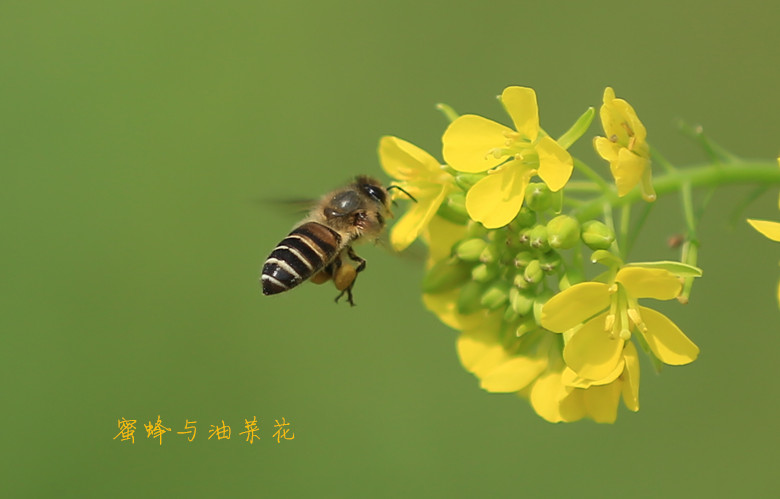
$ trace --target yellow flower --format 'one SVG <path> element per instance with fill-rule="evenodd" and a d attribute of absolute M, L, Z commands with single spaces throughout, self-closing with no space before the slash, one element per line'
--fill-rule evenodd
<path fill-rule="evenodd" d="M 748 221 L 754 229 L 773 241 L 780 242 L 780 223 L 762 220 L 748 219 Z M 779 283 L 777 293 L 778 305 L 780 307 L 780 285 Z"/>
<path fill-rule="evenodd" d="M 515 130 L 477 115 L 462 115 L 449 125 L 443 136 L 443 153 L 445 161 L 456 170 L 469 173 L 490 172 L 487 176 L 478 181 L 467 193 L 466 207 L 471 218 L 482 223 L 486 228 L 499 228 L 512 221 L 522 206 L 526 188 L 532 176 L 537 173 L 553 192 L 561 189 L 570 178 L 573 168 L 573 161 L 568 152 L 555 141 L 540 130 L 536 95 L 533 89 L 513 86 L 503 90 L 501 100 L 515 126 Z"/>
<path fill-rule="evenodd" d="M 751 226 L 763 235 L 773 241 L 780 242 L 780 223 L 776 222 L 752 219 L 747 219 Z M 780 307 L 780 284 L 779 282 L 777 294 L 778 304 Z M 780 195 L 778 198 L 778 209 L 780 209 Z M 780 157 L 778 157 L 778 165 L 780 165 Z"/>
<path fill-rule="evenodd" d="M 624 356 L 610 375 L 601 380 L 594 381 L 581 378 L 570 368 L 551 370 L 539 377 L 528 392 L 530 401 L 537 414 L 551 422 L 571 422 L 588 417 L 599 423 L 613 423 L 616 419 L 620 397 L 631 411 L 638 411 L 639 363 L 635 347 L 629 343 L 624 350 Z"/>
<path fill-rule="evenodd" d="M 514 393 L 528 400 L 537 414 L 549 422 L 573 422 L 587 417 L 602 423 L 611 423 L 615 421 L 621 393 L 625 404 L 631 410 L 638 410 L 639 365 L 634 345 L 627 346 L 625 355 L 615 370 L 606 378 L 596 381 L 585 380 L 579 377 L 563 363 L 559 344 L 553 335 L 541 329 L 523 338 L 508 344 L 501 343 L 500 320 L 496 315 L 491 316 L 482 314 L 480 319 L 460 323 L 464 328 L 457 341 L 457 349 L 462 365 L 479 379 L 481 388 L 492 393 Z"/>
<path fill-rule="evenodd" d="M 429 223 L 452 188 L 451 177 L 443 171 L 439 162 L 431 155 L 410 143 L 396 137 L 386 136 L 381 138 L 379 148 L 380 163 L 385 172 L 396 180 L 398 185 L 415 198 L 416 202 L 400 219 L 393 227 L 390 238 L 393 248 L 398 251 L 405 249 L 416 239 Z"/>
<path fill-rule="evenodd" d="M 457 351 L 463 366 L 479 378 L 481 388 L 493 393 L 509 393 L 518 392 L 532 384 L 548 367 L 548 350 L 554 339 L 548 332 L 533 350 L 519 353 L 511 351 L 499 340 L 499 320 L 493 325 L 485 324 L 478 328 L 467 329 L 462 332 L 457 341 Z"/>
<path fill-rule="evenodd" d="M 457 351 L 462 365 L 479 379 L 481 388 L 491 393 L 513 393 L 528 400 L 537 414 L 549 422 L 573 422 L 587 417 L 601 423 L 615 422 L 621 394 L 626 406 L 633 411 L 638 410 L 639 367 L 636 352 L 632 344 L 628 343 L 613 371 L 601 379 L 593 380 L 581 377 L 565 365 L 562 355 L 562 343 L 557 335 L 540 328 L 533 329 L 518 337 L 506 334 L 506 324 L 502 319 L 503 310 L 491 311 L 483 309 L 471 314 L 458 313 L 457 303 L 461 287 L 444 292 L 423 295 L 424 305 L 446 324 L 460 332 L 457 342 Z"/>
<path fill-rule="evenodd" d="M 638 331 L 655 356 L 662 362 L 672 365 L 682 365 L 692 362 L 698 355 L 699 349 L 671 320 L 659 312 L 638 305 L 637 299 L 646 298 L 669 300 L 677 297 L 682 287 L 679 278 L 666 269 L 628 266 L 620 269 L 610 284 L 599 282 L 587 282 L 574 285 L 553 296 L 543 307 L 541 321 L 542 326 L 553 332 L 565 333 L 566 342 L 563 353 L 566 364 L 579 376 L 588 380 L 601 380 L 613 373 L 625 355 L 624 350 L 633 330 Z"/>
<path fill-rule="evenodd" d="M 771 240 L 778 242 L 780 242 L 780 222 L 776 222 L 752 219 L 748 219 L 748 221 L 751 225 L 755 229 L 762 234 Z"/>
<path fill-rule="evenodd" d="M 600 116 L 606 137 L 595 137 L 594 142 L 595 148 L 601 157 L 610 162 L 610 169 L 615 181 L 619 196 L 624 196 L 640 182 L 643 198 L 647 201 L 653 201 L 656 197 L 652 184 L 649 149 L 646 139 L 646 130 L 631 105 L 624 100 L 615 98 L 615 93 L 611 87 L 607 87 L 604 92 Z"/>

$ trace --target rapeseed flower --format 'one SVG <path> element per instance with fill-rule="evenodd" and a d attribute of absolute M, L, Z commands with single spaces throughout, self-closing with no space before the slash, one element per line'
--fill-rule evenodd
<path fill-rule="evenodd" d="M 457 171 L 469 173 L 489 173 L 470 188 L 466 197 L 466 208 L 470 217 L 488 228 L 497 228 L 506 225 L 514 219 L 522 206 L 526 189 L 533 175 L 538 175 L 553 192 L 559 191 L 569 181 L 573 168 L 573 159 L 565 149 L 540 129 L 536 94 L 532 88 L 513 86 L 503 90 L 501 101 L 515 126 L 515 130 L 477 115 L 463 115 L 454 120 L 445 131 L 443 138 L 443 154 L 445 161 Z"/>
<path fill-rule="evenodd" d="M 397 137 L 387 136 L 381 138 L 379 148 L 380 164 L 387 174 L 396 180 L 395 184 L 399 186 L 415 199 L 416 203 L 406 212 L 394 226 L 390 236 L 391 244 L 396 251 L 401 251 L 410 245 L 428 225 L 445 199 L 452 189 L 452 177 L 444 171 L 438 160 L 420 148 Z"/>
<path fill-rule="evenodd" d="M 604 92 L 600 115 L 606 137 L 595 137 L 594 142 L 594 147 L 601 157 L 609 162 L 612 175 L 615 181 L 619 196 L 624 196 L 634 188 L 637 184 L 641 184 L 642 196 L 647 201 L 653 201 L 656 197 L 652 184 L 650 161 L 650 149 L 646 141 L 647 133 L 632 106 L 622 99 L 616 98 L 614 91 L 611 87 L 607 87 Z"/>
<path fill-rule="evenodd" d="M 665 269 L 636 266 L 623 266 L 609 282 L 586 282 L 573 285 L 552 297 L 542 308 L 541 325 L 552 332 L 565 333 L 565 344 L 563 356 L 566 363 L 578 376 L 591 381 L 602 380 L 614 372 L 624 355 L 624 349 L 633 332 L 638 332 L 655 357 L 666 364 L 681 365 L 689 363 L 697 358 L 699 349 L 673 322 L 664 315 L 652 309 L 638 305 L 637 300 L 643 298 L 670 300 L 678 296 L 682 286 L 678 276 Z"/>

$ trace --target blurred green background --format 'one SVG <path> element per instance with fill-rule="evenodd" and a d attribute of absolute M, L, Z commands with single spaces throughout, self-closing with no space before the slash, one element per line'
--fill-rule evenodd
<path fill-rule="evenodd" d="M 352 2 L 223 1 L 3 2 L 0 6 L 0 145 L 2 227 L 1 476 L 5 497 L 267 496 L 272 497 L 499 497 L 620 497 L 761 496 L 777 489 L 780 407 L 777 385 L 778 315 L 776 299 L 778 248 L 745 225 L 744 216 L 778 220 L 776 190 L 767 193 L 732 222 L 733 211 L 750 188 L 719 189 L 702 223 L 701 278 L 688 307 L 660 305 L 703 350 L 697 363 L 656 376 L 644 365 L 639 414 L 621 409 L 617 424 L 548 424 L 515 396 L 486 394 L 458 363 L 452 332 L 422 308 L 418 288 L 422 266 L 373 247 L 361 249 L 369 264 L 356 289 L 357 308 L 333 304 L 333 288 L 305 285 L 288 294 L 265 298 L 257 281 L 264 258 L 297 220 L 259 200 L 316 197 L 359 173 L 382 176 L 375 153 L 380 135 L 393 133 L 440 156 L 440 135 L 447 123 L 433 107 L 436 102 L 506 121 L 494 97 L 508 84 L 533 86 L 539 97 L 542 126 L 559 134 L 589 105 L 598 106 L 607 84 L 636 107 L 654 145 L 679 164 L 701 162 L 701 152 L 674 129 L 677 117 L 703 124 L 710 135 L 740 156 L 772 159 L 779 153 L 780 7 L 764 1 L 728 2 Z M 683 229 L 677 196 L 661 199 L 634 254 L 635 260 L 673 258 L 665 237 Z M 136 444 L 116 440 L 118 418 L 137 419 Z M 159 416 L 168 428 L 161 445 L 147 437 L 143 425 Z M 296 438 L 278 443 L 272 439 L 274 420 L 285 417 Z M 210 426 L 224 421 L 233 428 L 230 441 L 207 440 Z M 250 446 L 239 433 L 256 416 L 262 438 Z M 178 434 L 187 419 L 198 421 L 195 441 Z M 573 147 L 574 155 L 594 160 L 587 138 Z"/>

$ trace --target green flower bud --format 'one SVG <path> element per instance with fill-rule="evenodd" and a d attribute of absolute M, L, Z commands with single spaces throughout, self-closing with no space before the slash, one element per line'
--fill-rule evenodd
<path fill-rule="evenodd" d="M 488 247 L 488 242 L 483 239 L 476 239 L 467 239 L 458 244 L 455 253 L 460 260 L 471 262 L 479 261 L 481 253 Z"/>
<path fill-rule="evenodd" d="M 527 294 L 521 292 L 514 287 L 510 292 L 510 302 L 512 309 L 520 315 L 524 316 L 528 314 L 532 311 L 534 302 L 532 298 Z"/>
<path fill-rule="evenodd" d="M 488 231 L 481 223 L 470 220 L 467 225 L 467 232 L 466 236 L 469 238 L 481 238 L 485 236 L 488 232 Z"/>
<path fill-rule="evenodd" d="M 615 238 L 615 235 L 611 228 L 599 221 L 594 220 L 583 223 L 581 237 L 584 243 L 592 250 L 605 249 L 610 247 Z"/>
<path fill-rule="evenodd" d="M 518 337 L 522 336 L 527 333 L 538 329 L 538 326 L 536 322 L 533 318 L 529 318 L 523 322 L 517 327 L 514 334 Z"/>
<path fill-rule="evenodd" d="M 495 310 L 507 303 L 509 292 L 509 285 L 503 281 L 496 281 L 482 295 L 480 303 L 485 307 L 491 310 Z"/>
<path fill-rule="evenodd" d="M 459 192 L 454 192 L 449 194 L 450 195 L 445 198 L 445 202 L 449 208 L 458 213 L 468 218 L 468 213 L 465 206 L 465 193 Z"/>
<path fill-rule="evenodd" d="M 533 226 L 536 222 L 537 218 L 536 213 L 530 209 L 526 206 L 523 206 L 514 220 L 509 226 L 515 229 L 518 228 L 529 227 Z"/>
<path fill-rule="evenodd" d="M 560 265 L 562 261 L 560 255 L 556 252 L 550 251 L 552 252 L 546 253 L 539 258 L 542 270 L 545 272 L 552 272 L 557 269 Z"/>
<path fill-rule="evenodd" d="M 479 310 L 483 307 L 480 302 L 482 296 L 485 291 L 486 285 L 482 283 L 473 280 L 468 282 L 461 288 L 456 305 L 458 312 L 462 314 L 470 314 Z"/>
<path fill-rule="evenodd" d="M 533 307 L 533 313 L 534 319 L 537 324 L 541 324 L 542 309 L 546 302 L 552 297 L 552 293 L 550 291 L 546 291 L 535 297 Z"/>
<path fill-rule="evenodd" d="M 538 284 L 544 277 L 544 273 L 541 267 L 539 260 L 532 260 L 526 267 L 524 270 L 523 276 L 526 281 L 532 284 Z"/>
<path fill-rule="evenodd" d="M 528 246 L 530 243 L 530 235 L 531 231 L 530 227 L 525 229 L 521 230 L 518 237 L 518 242 L 522 245 Z"/>
<path fill-rule="evenodd" d="M 467 212 L 465 208 L 465 194 L 456 192 L 449 195 L 440 206 L 437 212 L 438 215 L 447 220 L 457 224 L 465 224 L 470 220 Z"/>
<path fill-rule="evenodd" d="M 515 257 L 513 262 L 515 266 L 519 268 L 523 268 L 527 266 L 534 258 L 533 252 L 527 251 L 520 251 Z"/>
<path fill-rule="evenodd" d="M 480 180 L 487 175 L 483 173 L 473 174 L 462 173 L 458 173 L 454 178 L 456 185 L 462 189 L 463 191 L 467 191 Z"/>
<path fill-rule="evenodd" d="M 580 226 L 576 219 L 567 215 L 559 215 L 548 222 L 546 227 L 547 229 L 548 242 L 550 246 L 555 249 L 566 249 L 571 248 L 576 245 L 580 237 Z"/>
<path fill-rule="evenodd" d="M 479 264 L 473 268 L 471 272 L 471 277 L 476 281 L 482 282 L 486 282 L 490 281 L 494 279 L 498 276 L 499 272 L 499 268 L 497 265 L 489 264 Z"/>
<path fill-rule="evenodd" d="M 489 245 L 484 248 L 479 257 L 479 261 L 483 263 L 491 263 L 496 261 L 499 257 L 499 251 L 495 245 Z"/>
<path fill-rule="evenodd" d="M 530 289 L 534 286 L 526 280 L 522 272 L 515 275 L 513 281 L 513 285 L 517 288 L 521 290 L 525 290 Z"/>
<path fill-rule="evenodd" d="M 452 257 L 438 262 L 426 272 L 422 282 L 422 289 L 424 293 L 439 293 L 448 291 L 461 285 L 466 282 L 471 280 L 471 266 Z"/>
<path fill-rule="evenodd" d="M 549 209 L 553 201 L 551 192 L 545 183 L 541 182 L 537 182 L 529 184 L 526 189 L 525 200 L 527 207 L 536 212 L 540 212 Z"/>
<path fill-rule="evenodd" d="M 535 225 L 531 230 L 529 234 L 529 243 L 531 247 L 539 250 L 546 251 L 549 247 L 547 233 L 547 228 L 543 225 Z"/>
<path fill-rule="evenodd" d="M 503 319 L 504 322 L 509 323 L 516 321 L 519 317 L 519 313 L 518 315 L 516 311 L 514 311 L 512 307 L 506 307 L 504 314 Z M 513 290 L 517 288 L 512 288 Z"/>

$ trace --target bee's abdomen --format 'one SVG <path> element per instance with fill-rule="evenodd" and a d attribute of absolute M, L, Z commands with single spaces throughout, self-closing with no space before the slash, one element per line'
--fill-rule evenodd
<path fill-rule="evenodd" d="M 276 247 L 265 262 L 262 272 L 263 293 L 267 295 L 279 293 L 291 289 L 312 276 L 330 262 L 338 253 L 341 243 L 341 235 L 324 225 L 316 222 L 308 222 L 296 228 L 283 240 Z"/>

